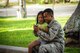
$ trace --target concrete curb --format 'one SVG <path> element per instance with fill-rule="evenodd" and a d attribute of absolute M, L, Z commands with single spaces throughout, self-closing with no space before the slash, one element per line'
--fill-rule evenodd
<path fill-rule="evenodd" d="M 0 45 L 0 53 L 27 53 L 28 52 L 28 48 L 18 47 L 12 46 Z"/>

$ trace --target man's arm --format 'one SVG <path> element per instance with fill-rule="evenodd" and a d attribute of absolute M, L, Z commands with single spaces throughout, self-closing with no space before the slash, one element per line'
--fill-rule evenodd
<path fill-rule="evenodd" d="M 42 38 L 43 40 L 48 41 L 52 41 L 55 37 L 55 35 L 56 37 L 60 28 L 60 26 L 59 25 L 56 25 L 52 26 L 50 29 L 49 27 L 49 32 L 47 33 L 40 30 L 37 32 L 38 36 Z"/>

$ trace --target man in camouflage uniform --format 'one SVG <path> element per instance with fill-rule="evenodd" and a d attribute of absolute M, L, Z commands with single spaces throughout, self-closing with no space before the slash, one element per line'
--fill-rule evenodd
<path fill-rule="evenodd" d="M 48 23 L 49 32 L 47 33 L 41 30 L 40 31 L 38 27 L 37 26 L 34 30 L 37 34 L 42 40 L 42 41 L 47 42 L 45 44 L 41 44 L 39 48 L 39 52 L 37 53 L 64 53 L 64 33 L 62 29 L 61 30 L 61 25 L 56 21 L 54 19 L 53 14 L 53 10 L 48 8 L 49 9 L 45 9 L 43 14 L 44 16 L 45 22 Z"/>

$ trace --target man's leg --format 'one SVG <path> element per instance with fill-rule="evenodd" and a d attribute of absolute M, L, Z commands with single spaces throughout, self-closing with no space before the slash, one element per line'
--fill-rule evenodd
<path fill-rule="evenodd" d="M 39 53 L 59 53 L 59 52 L 54 44 L 44 44 L 46 45 L 41 45 L 39 48 Z"/>
<path fill-rule="evenodd" d="M 39 47 L 40 45 L 36 46 L 35 46 L 32 51 L 32 53 L 38 53 L 39 49 Z"/>

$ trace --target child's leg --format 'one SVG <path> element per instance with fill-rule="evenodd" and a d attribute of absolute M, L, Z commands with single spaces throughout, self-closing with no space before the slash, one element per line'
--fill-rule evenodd
<path fill-rule="evenodd" d="M 40 42 L 36 40 L 34 41 L 33 42 L 29 44 L 28 49 L 28 53 L 32 53 L 32 51 L 33 47 L 34 47 L 40 44 Z"/>

